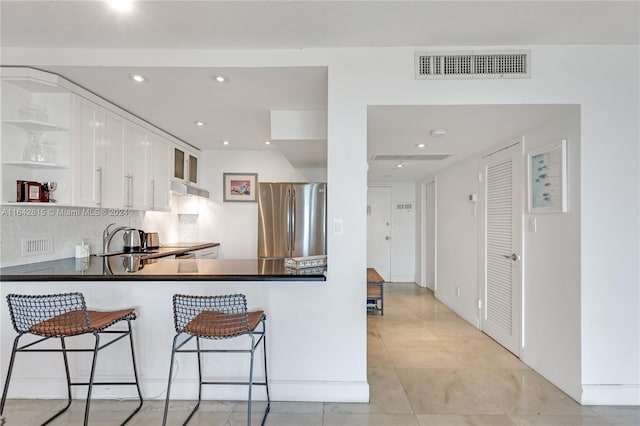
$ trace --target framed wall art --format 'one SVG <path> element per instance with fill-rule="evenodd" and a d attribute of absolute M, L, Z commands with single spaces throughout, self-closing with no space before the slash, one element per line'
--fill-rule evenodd
<path fill-rule="evenodd" d="M 223 173 L 224 202 L 257 202 L 257 193 L 258 177 L 257 173 Z"/>
<path fill-rule="evenodd" d="M 562 140 L 530 151 L 527 156 L 528 166 L 528 209 L 530 213 L 558 213 L 567 212 L 567 183 L 566 158 L 567 140 Z"/>

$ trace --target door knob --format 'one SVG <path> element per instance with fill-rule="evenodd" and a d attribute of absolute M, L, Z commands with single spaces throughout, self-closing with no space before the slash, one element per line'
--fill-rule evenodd
<path fill-rule="evenodd" d="M 391 237 L 390 236 L 386 236 L 385 239 L 386 241 L 387 239 L 387 241 L 391 239 Z"/>
<path fill-rule="evenodd" d="M 501 255 L 504 257 L 513 261 L 515 261 L 519 260 L 519 256 L 514 253 L 511 255 Z"/>

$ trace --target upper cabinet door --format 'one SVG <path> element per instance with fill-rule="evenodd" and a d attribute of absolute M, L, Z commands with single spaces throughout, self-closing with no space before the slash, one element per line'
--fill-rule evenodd
<path fill-rule="evenodd" d="M 125 167 L 124 182 L 124 207 L 139 210 L 143 210 L 149 206 L 149 198 L 146 193 L 147 179 L 148 174 L 147 169 L 147 157 L 148 141 L 147 132 L 142 127 L 129 123 L 125 127 L 126 139 L 124 147 L 124 163 Z"/>
<path fill-rule="evenodd" d="M 105 157 L 102 186 L 103 190 L 103 207 L 112 208 L 124 208 L 126 202 L 124 161 L 125 131 L 125 119 L 109 111 L 105 110 L 104 131 L 104 147 Z"/>
<path fill-rule="evenodd" d="M 148 178 L 147 203 L 149 209 L 153 210 L 166 211 L 170 211 L 170 174 L 171 166 L 170 162 L 171 152 L 171 145 L 169 141 L 152 133 L 147 134 L 149 144 L 148 167 L 149 173 Z"/>
<path fill-rule="evenodd" d="M 185 152 L 178 148 L 174 148 L 174 176 L 176 179 L 185 180 Z"/>
<path fill-rule="evenodd" d="M 198 181 L 198 159 L 195 155 L 189 154 L 188 159 L 188 171 L 189 173 L 188 178 L 189 182 L 193 183 L 197 183 Z"/>
<path fill-rule="evenodd" d="M 102 184 L 104 180 L 104 153 L 103 132 L 104 112 L 100 106 L 80 96 L 74 95 L 73 100 L 74 118 L 73 141 L 73 177 L 73 205 L 85 207 L 102 207 Z"/>

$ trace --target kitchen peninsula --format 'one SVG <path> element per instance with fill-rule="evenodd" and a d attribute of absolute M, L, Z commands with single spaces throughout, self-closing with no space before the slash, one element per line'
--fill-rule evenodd
<path fill-rule="evenodd" d="M 0 269 L 0 281 L 175 281 L 289 281 L 293 280 L 314 281 L 325 281 L 325 267 L 300 269 L 286 268 L 282 259 L 247 259 L 233 260 L 211 259 L 172 259 L 144 256 L 133 254 L 120 254 L 108 256 L 93 256 L 83 259 L 70 258 L 3 268 Z"/>
<path fill-rule="evenodd" d="M 107 310 L 134 307 L 138 317 L 133 323 L 133 337 L 144 399 L 164 399 L 174 331 L 172 297 L 176 294 L 213 295 L 242 293 L 246 295 L 249 308 L 263 310 L 267 315 L 269 370 L 272 398 L 276 400 L 296 400 L 310 384 L 304 381 L 289 380 L 291 353 L 298 348 L 300 319 L 305 317 L 326 290 L 324 269 L 285 269 L 283 260 L 269 259 L 230 260 L 224 259 L 182 259 L 154 258 L 142 259 L 135 272 L 126 272 L 134 255 L 119 254 L 108 256 L 91 256 L 87 259 L 71 258 L 0 268 L 0 291 L 3 304 L 7 294 L 45 294 L 79 292 L 84 294 L 89 309 Z M 8 398 L 64 398 L 66 394 L 64 374 L 59 353 L 40 355 L 36 364 L 27 357 L 18 357 L 14 369 Z M 172 386 L 172 399 L 197 399 L 197 373 L 197 357 L 184 356 L 177 358 L 178 372 Z M 109 350 L 111 354 L 98 360 L 97 377 L 108 377 L 110 381 L 124 381 L 130 376 L 130 365 L 126 362 L 112 362 L 119 359 L 128 359 L 127 345 L 114 344 Z M 241 380 L 246 374 L 246 359 L 235 357 L 203 364 L 204 375 Z M 226 400 L 246 400 L 245 388 L 237 387 L 208 387 L 203 390 L 203 399 Z M 7 360 L 16 334 L 8 317 L 4 314 L 0 322 L 0 358 Z M 95 386 L 93 393 L 96 399 L 126 399 L 134 397 L 135 391 L 125 386 Z M 88 376 L 90 361 L 85 354 L 71 353 L 69 359 L 72 375 L 82 381 Z M 84 389 L 74 389 L 74 398 L 83 398 Z M 256 399 L 262 399 L 266 396 L 257 390 Z M 292 297 L 300 302 L 293 304 L 286 302 Z M 255 371 L 263 371 L 258 362 Z"/>

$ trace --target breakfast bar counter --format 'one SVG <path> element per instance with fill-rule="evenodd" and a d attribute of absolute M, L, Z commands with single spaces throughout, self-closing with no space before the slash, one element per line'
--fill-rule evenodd
<path fill-rule="evenodd" d="M 325 267 L 299 269 L 285 268 L 283 259 L 248 259 L 234 260 L 212 259 L 182 259 L 148 258 L 137 255 L 120 254 L 109 256 L 92 256 L 82 259 L 71 258 L 2 268 L 0 268 L 0 281 L 164 281 L 326 281 Z"/>

